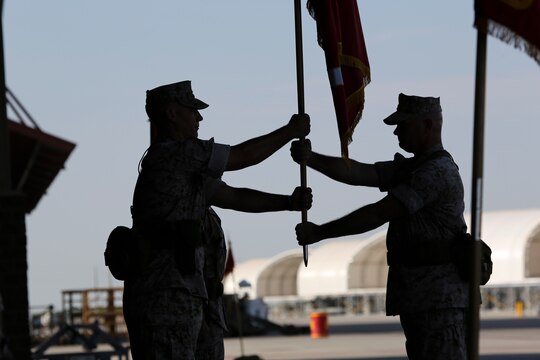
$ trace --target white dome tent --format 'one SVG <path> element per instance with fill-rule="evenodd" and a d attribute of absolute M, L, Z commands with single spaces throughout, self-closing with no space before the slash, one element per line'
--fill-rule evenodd
<path fill-rule="evenodd" d="M 235 281 L 247 280 L 251 286 L 248 290 L 241 290 L 240 294 L 247 292 L 250 298 L 264 298 L 272 301 L 272 298 L 311 299 L 321 296 L 349 296 L 354 294 L 383 293 L 386 286 L 387 271 L 385 238 L 386 229 L 367 238 L 348 240 L 335 239 L 326 241 L 315 248 L 310 248 L 309 266 L 304 268 L 301 248 L 284 252 L 268 259 L 257 259 L 238 264 L 235 270 Z M 540 209 L 520 209 L 514 210 L 484 212 L 482 218 L 482 239 L 491 247 L 494 266 L 493 273 L 489 282 L 482 290 L 507 288 L 520 289 L 540 288 Z M 233 293 L 232 280 L 230 274 L 225 280 L 225 293 Z M 465 219 L 469 221 L 468 214 Z"/>

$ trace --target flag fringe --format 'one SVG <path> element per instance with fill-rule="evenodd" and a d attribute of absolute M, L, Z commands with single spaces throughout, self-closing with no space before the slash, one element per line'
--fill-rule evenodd
<path fill-rule="evenodd" d="M 493 36 L 508 44 L 513 46 L 515 48 L 525 52 L 536 61 L 540 66 L 540 49 L 532 44 L 524 38 L 507 27 L 493 20 L 488 20 L 488 33 Z"/>
<path fill-rule="evenodd" d="M 361 120 L 364 108 L 365 98 L 364 88 L 360 89 L 348 98 L 347 101 L 353 97 L 359 102 L 359 110 L 354 119 L 351 125 L 345 133 L 341 138 L 341 152 L 342 158 L 349 160 L 348 151 L 348 145 L 353 142 L 353 137 L 354 131 L 356 127 L 360 120 Z"/>
<path fill-rule="evenodd" d="M 354 130 L 361 119 L 364 108 L 365 98 L 364 90 L 371 80 L 371 74 L 363 37 L 359 16 L 357 9 L 356 1 L 344 2 L 340 4 L 337 0 L 334 4 L 326 3 L 322 0 L 307 0 L 306 6 L 310 16 L 317 22 L 317 42 L 324 51 L 327 62 L 329 76 L 334 68 L 345 69 L 352 69 L 351 74 L 356 74 L 350 78 L 351 82 L 346 84 L 343 79 L 339 85 L 344 89 L 334 90 L 337 85 L 330 76 L 330 80 L 338 124 L 341 152 L 342 157 L 349 166 L 350 164 L 348 146 L 352 141 Z M 350 15 L 342 13 L 346 7 L 341 7 L 343 3 L 348 4 L 353 15 L 358 15 L 358 27 L 354 27 L 355 35 L 361 38 L 361 45 L 356 38 L 351 39 L 346 38 L 352 42 L 347 45 L 353 46 L 359 53 L 355 55 L 343 52 L 342 34 L 337 30 L 331 27 L 332 23 L 328 18 L 332 10 L 336 10 L 337 26 L 341 24 L 339 17 Z M 327 41 L 332 43 L 331 49 L 327 49 L 324 36 L 325 32 L 329 32 Z M 325 10 L 324 5 L 336 5 L 330 10 Z M 345 103 L 341 104 L 341 95 L 345 95 Z M 357 78 L 356 72 L 360 72 L 362 78 Z M 328 53 L 332 49 L 330 61 Z M 347 95 L 347 91 L 355 91 L 351 94 Z M 354 52 L 354 48 L 348 50 Z M 340 92 L 337 96 L 335 91 Z M 333 35 L 332 30 L 337 33 Z M 343 77 L 346 76 L 340 72 Z M 337 46 L 336 50 L 333 45 Z M 366 58 L 362 59 L 358 56 Z"/>

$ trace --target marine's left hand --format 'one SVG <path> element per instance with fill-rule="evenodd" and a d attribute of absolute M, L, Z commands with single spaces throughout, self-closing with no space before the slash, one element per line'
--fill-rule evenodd
<path fill-rule="evenodd" d="M 310 118 L 308 114 L 294 114 L 287 125 L 291 132 L 293 138 L 299 138 L 307 136 L 310 132 Z"/>
<path fill-rule="evenodd" d="M 313 223 L 309 222 L 305 222 L 299 224 L 295 227 L 296 235 L 298 243 L 300 246 L 312 244 L 320 241 L 321 239 L 319 230 L 319 226 Z"/>

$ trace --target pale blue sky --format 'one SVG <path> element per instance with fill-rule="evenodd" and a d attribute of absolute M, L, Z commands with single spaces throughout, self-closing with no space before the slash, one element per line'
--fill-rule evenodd
<path fill-rule="evenodd" d="M 27 218 L 30 304 L 35 306 L 60 303 L 62 290 L 122 284 L 111 279 L 103 262 L 103 251 L 109 231 L 118 224 L 130 225 L 129 208 L 139 160 L 148 144 L 148 129 L 144 108 L 145 90 L 162 84 L 190 78 L 196 95 L 211 105 L 203 114 L 200 138 L 214 137 L 217 142 L 234 144 L 282 126 L 297 109 L 295 63 L 293 1 L 236 0 L 232 1 L 140 1 L 6 0 L 4 6 L 4 34 L 7 84 L 46 131 L 74 142 L 78 146 L 36 209 Z M 380 121 L 396 108 L 398 93 L 441 97 L 445 120 L 443 142 L 460 166 L 466 189 L 466 205 L 470 205 L 476 31 L 473 27 L 473 1 L 391 0 L 358 0 L 372 74 L 372 83 L 367 87 L 364 116 L 356 131 L 350 149 L 351 157 L 367 162 L 389 159 L 399 148 L 391 128 Z M 484 210 L 540 207 L 539 171 L 535 146 L 540 128 L 540 66 L 523 53 L 491 37 L 488 41 Z M 253 215 L 218 209 L 238 262 L 259 257 L 270 257 L 297 247 L 293 227 L 301 219 L 298 213 Z M 315 25 L 303 3 L 303 17 L 306 108 L 312 119 L 311 137 L 314 149 L 327 154 L 339 155 L 339 143 L 322 50 L 316 44 Z M 308 184 L 313 188 L 315 201 L 308 218 L 318 223 L 336 218 L 383 196 L 377 189 L 355 188 L 333 182 L 317 173 L 308 170 Z M 299 168 L 290 159 L 288 145 L 264 163 L 237 173 L 225 173 L 224 180 L 234 186 L 247 186 L 270 192 L 289 193 L 299 182 Z"/>

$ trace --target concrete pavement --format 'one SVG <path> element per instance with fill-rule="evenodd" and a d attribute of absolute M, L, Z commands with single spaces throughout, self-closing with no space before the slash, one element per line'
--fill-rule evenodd
<path fill-rule="evenodd" d="M 405 340 L 397 317 L 387 317 L 380 315 L 373 316 L 329 316 L 329 337 L 312 340 L 309 334 L 288 336 L 270 335 L 259 337 L 247 337 L 243 339 L 244 355 L 256 355 L 265 360 L 279 360 L 283 359 L 294 360 L 406 360 Z M 540 360 L 540 317 L 529 317 L 517 318 L 511 313 L 483 316 L 481 321 L 480 344 L 480 360 Z M 226 360 L 232 360 L 242 355 L 239 338 L 226 338 L 225 343 Z M 309 319 L 288 319 L 287 324 L 302 325 L 309 325 Z"/>
<path fill-rule="evenodd" d="M 238 338 L 225 338 L 225 360 L 232 360 L 244 355 L 256 355 L 265 360 L 406 360 L 405 347 L 405 340 L 397 317 L 388 317 L 381 315 L 371 316 L 328 316 L 329 336 L 324 338 L 312 339 L 309 334 L 284 336 L 272 335 L 243 338 L 243 353 Z M 520 318 L 515 317 L 513 313 L 493 313 L 482 316 L 480 338 L 480 360 L 540 360 L 540 316 L 533 314 Z M 75 353 L 79 356 L 69 358 L 86 359 L 94 359 L 91 353 L 85 352 L 80 345 L 54 346 L 46 353 Z M 286 322 L 273 319 L 276 323 L 303 326 L 309 325 L 309 318 L 288 318 Z M 113 349 L 101 343 L 95 351 L 109 351 Z"/>

